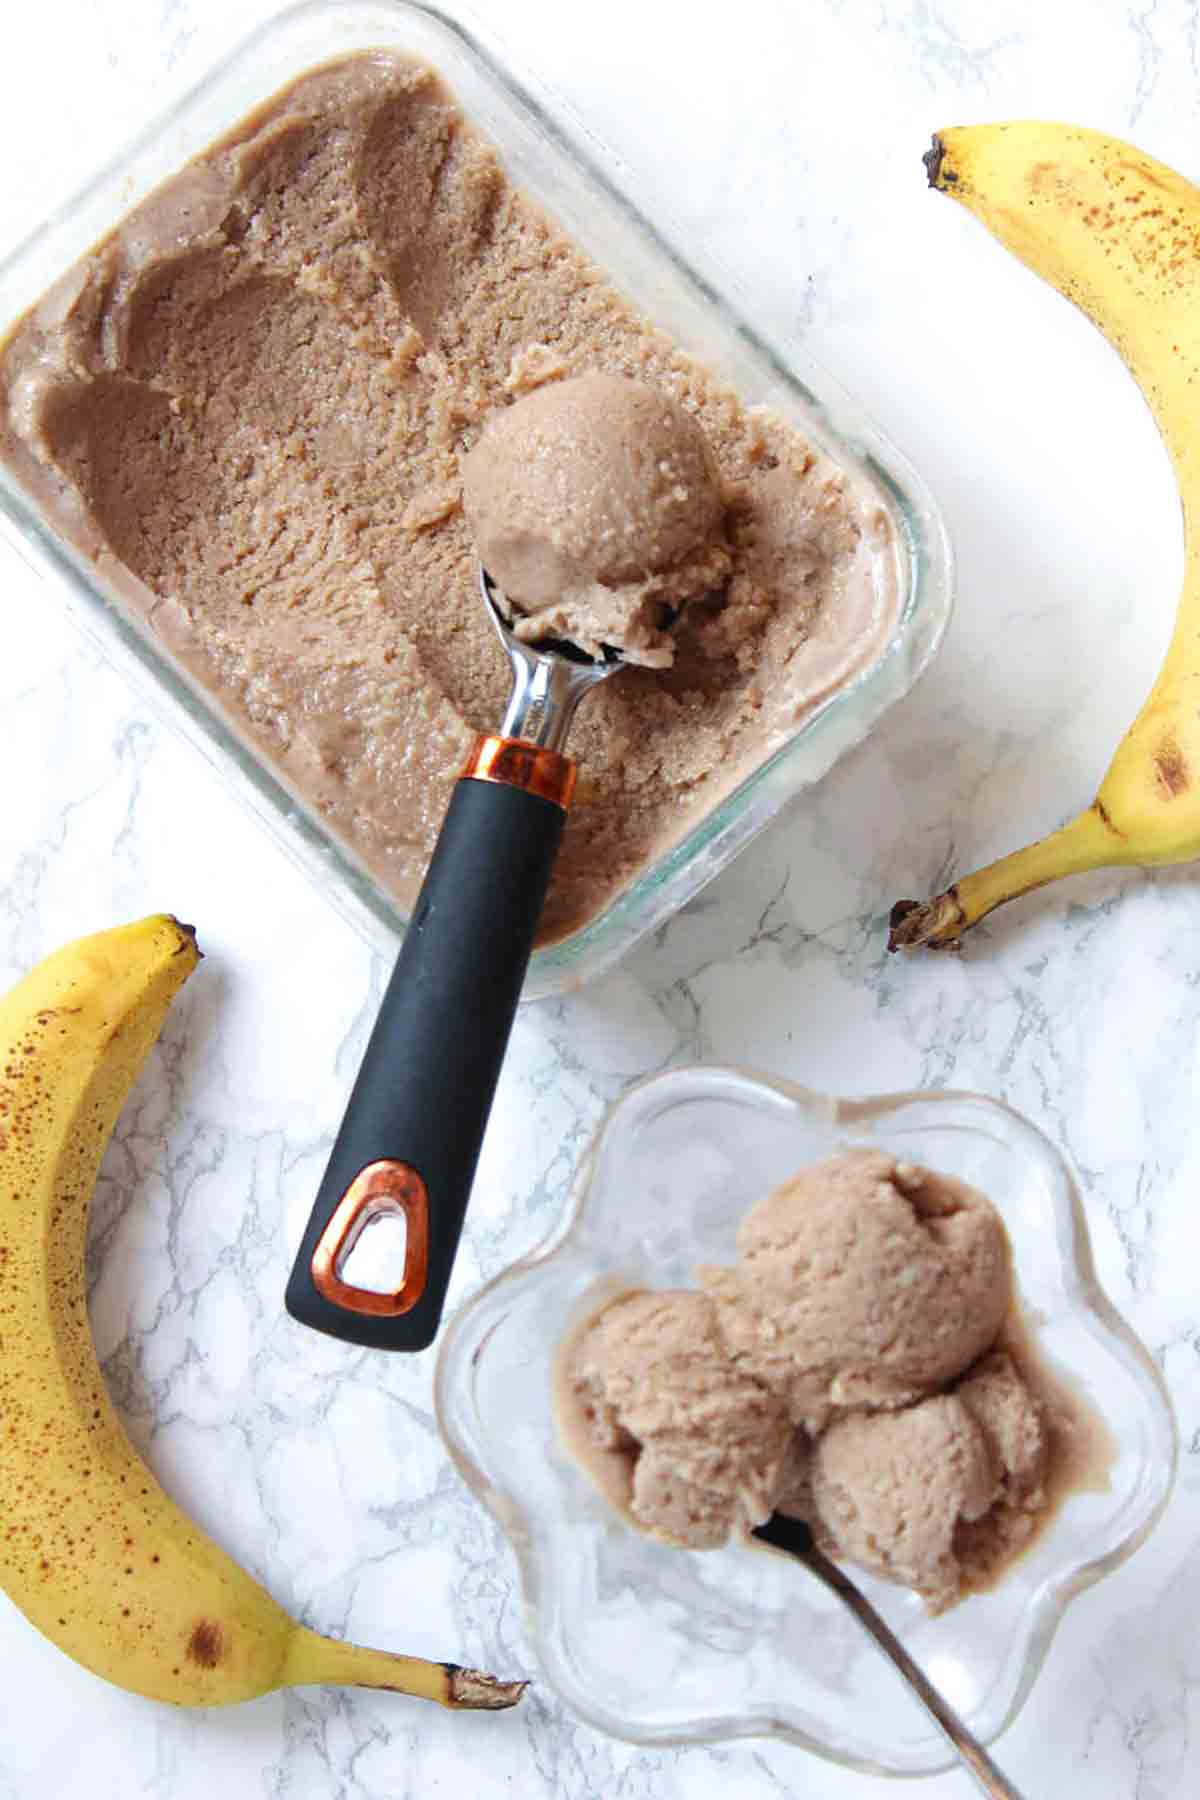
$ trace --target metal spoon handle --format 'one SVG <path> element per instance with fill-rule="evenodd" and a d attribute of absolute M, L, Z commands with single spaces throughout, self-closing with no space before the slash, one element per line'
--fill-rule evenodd
<path fill-rule="evenodd" d="M 882 1618 L 841 1570 L 814 1547 L 802 1556 L 814 1574 L 839 1597 L 896 1668 L 952 1746 L 982 1792 L 996 1800 L 1023 1800 L 1019 1792 L 1008 1780 L 926 1676 Z"/>

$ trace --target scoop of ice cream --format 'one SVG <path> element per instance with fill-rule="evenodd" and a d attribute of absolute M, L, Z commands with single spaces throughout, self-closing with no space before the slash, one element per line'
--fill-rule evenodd
<path fill-rule="evenodd" d="M 568 639 L 594 657 L 610 645 L 632 662 L 667 667 L 675 656 L 669 628 L 683 603 L 722 584 L 732 563 L 723 535 L 724 505 L 716 462 L 700 426 L 680 404 L 659 389 L 617 376 L 593 372 L 539 388 L 491 418 L 462 465 L 464 509 L 482 564 L 518 613 L 515 632 L 523 640 Z"/>
<path fill-rule="evenodd" d="M 748 1212 L 738 1231 L 736 1269 L 702 1269 L 698 1274 L 717 1305 L 720 1333 L 739 1365 L 784 1398 L 795 1421 L 817 1431 L 837 1409 L 855 1406 L 898 1407 L 920 1399 L 959 1374 L 994 1342 L 1010 1302 L 1011 1278 L 1006 1234 L 998 1215 L 986 1198 L 951 1178 L 898 1162 L 882 1152 L 867 1150 L 846 1153 L 803 1170 Z"/>
<path fill-rule="evenodd" d="M 811 1502 L 814 1525 L 829 1549 L 919 1591 L 934 1611 L 958 1598 L 962 1576 L 955 1539 L 962 1522 L 980 1519 L 989 1511 L 998 1494 L 1001 1472 L 989 1441 L 961 1398 L 941 1394 L 900 1412 L 852 1413 L 835 1420 L 818 1440 L 811 1464 Z"/>
<path fill-rule="evenodd" d="M 1045 1410 L 1008 1354 L 998 1349 L 981 1360 L 957 1386 L 954 1392 L 980 1427 L 994 1454 L 1002 1475 L 1001 1497 L 1012 1505 L 1036 1509 L 1044 1504 L 1049 1445 Z"/>
<path fill-rule="evenodd" d="M 784 1405 L 751 1377 L 731 1364 L 717 1332 L 713 1305 L 705 1295 L 687 1290 L 633 1293 L 609 1305 L 582 1333 L 573 1346 L 566 1377 L 592 1447 L 627 1457 L 625 1502 L 633 1519 L 649 1532 L 693 1549 L 721 1546 L 733 1532 L 750 1529 L 768 1516 L 792 1433 Z"/>
<path fill-rule="evenodd" d="M 1052 1433 L 1046 1407 L 1030 1386 L 1009 1354 L 999 1350 L 984 1358 L 956 1388 L 956 1395 L 979 1426 L 1000 1469 L 999 1491 L 994 1505 L 978 1519 L 961 1523 L 955 1542 L 962 1589 L 986 1585 L 1033 1539 L 1048 1514 L 1047 1476 L 1051 1461 Z"/>
<path fill-rule="evenodd" d="M 1049 1447 L 1044 1409 L 1008 1353 L 997 1349 L 974 1366 L 952 1392 L 895 1412 L 856 1412 L 837 1417 L 817 1441 L 806 1462 L 795 1462 L 786 1490 L 781 1486 L 778 1507 L 810 1519 L 826 1548 L 917 1589 L 935 1612 L 951 1603 L 968 1586 L 1009 1562 L 1031 1537 L 1046 1501 L 1045 1484 Z"/>

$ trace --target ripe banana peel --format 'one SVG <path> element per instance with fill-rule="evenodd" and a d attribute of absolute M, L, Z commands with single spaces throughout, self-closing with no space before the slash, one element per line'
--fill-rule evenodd
<path fill-rule="evenodd" d="M 0 1002 L 0 1588 L 53 1643 L 92 1672 L 143 1696 L 180 1705 L 211 1706 L 244 1701 L 286 1685 L 340 1683 L 392 1689 L 458 1707 L 502 1708 L 516 1703 L 525 1685 L 449 1664 L 358 1648 L 303 1629 L 174 1505 L 136 1454 L 110 1402 L 89 1329 L 84 1273 L 87 1214 L 101 1159 L 122 1104 L 177 992 L 200 957 L 192 928 L 160 915 L 72 943 L 41 963 Z"/>
<path fill-rule="evenodd" d="M 1051 835 L 962 879 L 927 903 L 901 901 L 893 908 L 889 948 L 956 947 L 963 932 L 1000 904 L 1060 877 L 1099 867 L 1182 863 L 1200 857 L 1200 188 L 1128 143 L 1095 131 L 1053 122 L 1020 121 L 947 130 L 936 135 L 926 160 L 930 183 L 976 215 L 1005 246 L 1084 311 L 1118 350 L 1141 387 L 1165 442 L 1180 489 L 1185 535 L 1185 572 L 1173 636 L 1153 690 L 1122 741 L 1092 805 Z"/>

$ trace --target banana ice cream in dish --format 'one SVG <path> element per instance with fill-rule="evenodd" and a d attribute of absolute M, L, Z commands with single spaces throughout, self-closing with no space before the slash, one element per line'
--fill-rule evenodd
<path fill-rule="evenodd" d="M 1066 1493 L 1101 1480 L 1110 1450 L 1106 1428 L 1080 1396 L 1066 1390 L 1035 1352 L 1020 1325 L 1004 1223 L 986 1198 L 963 1183 L 872 1150 L 852 1150 L 801 1171 L 753 1207 L 739 1225 L 734 1265 L 699 1269 L 697 1289 L 639 1290 L 610 1297 L 571 1330 L 556 1359 L 555 1400 L 563 1443 L 608 1500 L 638 1527 L 676 1546 L 706 1550 L 746 1535 L 775 1511 L 805 1519 L 822 1549 L 916 1590 L 934 1613 L 993 1581 L 1032 1543 Z"/>
<path fill-rule="evenodd" d="M 0 349 L 0 456 L 52 527 L 94 563 L 105 587 L 287 787 L 404 910 L 413 902 L 451 790 L 476 731 L 496 729 L 508 694 L 508 667 L 477 596 L 476 537 L 531 634 L 574 636 L 587 650 L 614 641 L 632 664 L 590 698 L 572 734 L 582 774 L 541 929 L 544 942 L 584 925 L 788 738 L 806 714 L 880 656 L 895 627 L 902 565 L 894 528 L 866 477 L 833 461 L 781 418 L 751 407 L 632 308 L 575 243 L 518 189 L 434 72 L 403 55 L 361 52 L 302 75 L 146 199 L 20 320 Z M 528 475 L 522 513 L 504 517 L 515 472 Z"/>

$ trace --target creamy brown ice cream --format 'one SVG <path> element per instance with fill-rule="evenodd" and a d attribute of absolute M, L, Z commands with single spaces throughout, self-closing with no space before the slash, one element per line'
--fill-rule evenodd
<path fill-rule="evenodd" d="M 778 418 L 754 411 L 635 312 L 572 241 L 511 184 L 493 152 L 428 68 L 374 51 L 313 71 L 286 89 L 133 211 L 19 323 L 0 352 L 0 456 L 130 614 L 209 695 L 235 728 L 404 907 L 414 900 L 451 788 L 476 731 L 497 729 L 508 693 L 508 669 L 478 599 L 473 541 L 461 507 L 461 466 L 491 420 L 538 393 L 548 432 L 564 403 L 551 384 L 624 377 L 653 392 L 672 477 L 642 495 L 631 464 L 623 492 L 631 511 L 694 593 L 673 634 L 673 667 L 626 670 L 588 699 L 571 736 L 583 770 L 541 931 L 551 939 L 591 918 L 750 769 L 772 753 L 818 700 L 878 655 L 894 628 L 898 547 L 876 499 Z M 655 579 L 637 557 L 616 560 L 617 589 L 647 581 L 647 612 L 602 594 L 603 580 L 564 599 L 564 621 L 588 640 L 626 625 L 637 650 L 658 657 Z M 576 458 L 561 570 L 587 570 L 604 492 L 586 484 Z M 723 521 L 693 566 L 685 542 L 715 506 L 704 439 L 719 476 Z"/>
<path fill-rule="evenodd" d="M 515 627 L 522 640 L 569 639 L 596 659 L 609 647 L 622 651 L 627 661 L 665 668 L 674 661 L 674 616 L 688 600 L 720 588 L 730 573 L 731 557 L 724 541 L 724 506 L 718 468 L 700 427 L 683 406 L 659 389 L 621 377 L 590 373 L 542 388 L 493 416 L 462 464 L 464 509 L 484 566 L 522 616 Z"/>
<path fill-rule="evenodd" d="M 1046 1406 L 1033 1391 L 1011 1354 L 999 1349 L 977 1362 L 953 1391 L 979 1427 L 992 1450 L 998 1473 L 997 1497 L 1019 1506 L 1039 1507 L 1044 1500 L 1049 1450 L 1049 1431 Z"/>
<path fill-rule="evenodd" d="M 813 1452 L 810 1518 L 826 1548 L 919 1591 L 935 1607 L 943 1607 L 959 1595 L 961 1572 L 954 1548 L 959 1524 L 984 1517 L 998 1496 L 998 1468 L 982 1430 L 957 1396 L 940 1394 L 897 1412 L 853 1412 L 834 1421 L 818 1439 Z"/>
<path fill-rule="evenodd" d="M 730 1364 L 717 1331 L 713 1306 L 705 1295 L 687 1290 L 626 1294 L 588 1323 L 572 1346 L 571 1361 L 576 1424 L 607 1492 L 644 1530 L 690 1548 L 710 1548 L 725 1542 L 733 1531 L 748 1530 L 768 1517 L 792 1434 L 786 1411 L 774 1395 Z"/>
<path fill-rule="evenodd" d="M 852 1406 L 894 1407 L 910 1403 L 961 1372 L 995 1340 L 1008 1308 L 1011 1287 L 1006 1233 L 988 1201 L 959 1182 L 899 1162 L 881 1152 L 865 1150 L 845 1154 L 801 1171 L 751 1210 L 738 1229 L 736 1267 L 699 1272 L 717 1304 L 723 1335 L 737 1362 L 783 1396 L 796 1422 L 818 1429 L 836 1409 Z"/>
<path fill-rule="evenodd" d="M 646 1531 L 694 1548 L 709 1548 L 744 1534 L 776 1509 L 806 1519 L 823 1549 L 916 1589 L 933 1612 L 994 1581 L 1047 1522 L 1057 1501 L 1076 1486 L 1101 1484 L 1110 1446 L 1099 1420 L 1045 1370 L 1018 1328 L 1006 1232 L 991 1203 L 965 1184 L 874 1151 L 850 1151 L 804 1170 L 751 1209 L 739 1227 L 735 1268 L 700 1270 L 704 1290 L 626 1295 L 604 1306 L 567 1336 L 555 1368 L 557 1407 L 564 1442 L 610 1500 Z"/>
<path fill-rule="evenodd" d="M 941 1610 L 971 1589 L 985 1584 L 1034 1537 L 1046 1508 L 1054 1413 L 1035 1389 L 1036 1373 L 1023 1375 L 1011 1355 L 999 1349 L 982 1358 L 952 1390 L 895 1412 L 854 1411 L 834 1420 L 811 1447 L 805 1484 L 796 1483 L 780 1507 L 808 1519 L 822 1547 L 918 1590 L 933 1611 Z"/>

